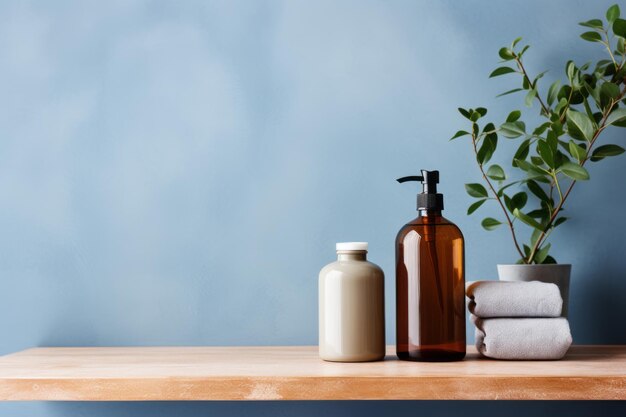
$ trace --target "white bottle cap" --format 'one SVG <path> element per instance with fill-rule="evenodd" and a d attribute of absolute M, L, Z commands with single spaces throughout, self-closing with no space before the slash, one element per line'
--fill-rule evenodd
<path fill-rule="evenodd" d="M 367 251 L 368 249 L 368 243 L 366 242 L 342 242 L 340 243 L 336 243 L 336 251 Z"/>

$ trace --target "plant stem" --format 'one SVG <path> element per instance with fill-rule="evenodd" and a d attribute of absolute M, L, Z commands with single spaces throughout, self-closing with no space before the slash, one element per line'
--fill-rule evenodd
<path fill-rule="evenodd" d="M 577 181 L 573 180 L 564 194 L 561 198 L 559 203 L 552 214 L 547 224 L 534 245 L 528 258 L 528 263 L 531 263 L 538 249 L 545 239 L 547 232 L 558 215 L 573 188 Z M 616 99 L 614 99 L 608 109 L 603 115 L 598 128 L 591 140 L 587 149 L 585 158 L 580 162 L 580 166 L 583 166 L 590 157 L 592 149 L 597 139 L 606 126 L 606 121 L 614 106 L 623 98 L 626 93 L 626 88 L 624 88 Z"/>
<path fill-rule="evenodd" d="M 553 175 L 555 185 L 559 194 L 560 201 L 564 200 L 563 199 L 563 196 L 558 179 L 555 171 Z"/>
<path fill-rule="evenodd" d="M 507 212 L 507 211 L 498 194 L 491 182 L 488 178 L 484 170 L 482 163 L 478 163 L 479 168 L 482 174 L 483 178 L 494 195 L 496 200 L 500 206 L 504 214 L 511 232 L 512 237 L 515 247 L 519 254 L 522 259 L 526 258 L 518 243 L 513 223 Z M 476 135 L 472 132 L 472 142 L 475 155 L 477 156 L 478 152 L 476 141 Z"/>
<path fill-rule="evenodd" d="M 617 63 L 613 54 L 611 50 L 610 40 L 608 35 L 608 31 L 605 30 L 604 32 L 606 39 L 606 43 L 604 42 L 602 42 L 605 46 L 616 68 L 618 67 Z"/>
<path fill-rule="evenodd" d="M 536 89 L 536 83 L 533 83 L 530 79 L 525 68 L 522 63 L 521 59 L 516 54 L 515 58 L 516 64 L 517 62 L 518 67 L 531 88 L 532 89 Z M 537 91 L 536 97 L 540 104 L 544 113 L 549 116 L 550 112 L 550 111 L 541 98 L 538 92 Z"/>

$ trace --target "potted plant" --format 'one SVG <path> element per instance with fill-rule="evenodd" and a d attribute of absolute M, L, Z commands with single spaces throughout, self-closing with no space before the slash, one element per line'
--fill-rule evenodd
<path fill-rule="evenodd" d="M 467 210 L 469 216 L 487 202 L 497 205 L 502 212 L 499 218 L 485 217 L 480 224 L 487 230 L 493 230 L 504 224 L 509 228 L 513 245 L 519 257 L 516 265 L 498 265 L 499 279 L 504 280 L 537 280 L 557 283 L 560 287 L 564 302 L 564 315 L 566 315 L 571 265 L 558 263 L 550 254 L 551 245 L 549 239 L 555 229 L 565 223 L 564 208 L 577 182 L 589 180 L 588 165 L 625 152 L 621 146 L 614 144 L 600 144 L 600 138 L 605 130 L 613 126 L 626 127 L 626 63 L 625 54 L 626 20 L 621 19 L 618 4 L 607 9 L 606 22 L 596 18 L 579 24 L 587 29 L 580 35 L 583 40 L 596 43 L 607 51 L 608 58 L 578 66 L 572 60 L 565 64 L 566 79 L 553 82 L 546 91 L 540 90 L 539 83 L 545 72 L 532 76 L 524 66 L 524 56 L 530 46 L 520 46 L 520 38 L 515 39 L 512 44 L 499 50 L 503 65 L 492 71 L 490 77 L 512 74 L 521 78 L 521 86 L 505 92 L 499 96 L 521 92 L 525 93 L 525 106 L 538 108 L 540 122 L 530 127 L 522 119 L 522 112 L 516 109 L 510 112 L 505 121 L 499 124 L 483 121 L 488 111 L 483 107 L 469 109 L 459 108 L 459 113 L 470 121 L 470 129 L 458 131 L 451 139 L 466 137 L 475 155 L 483 182 L 465 184 L 468 195 L 476 199 Z M 517 149 L 512 157 L 510 170 L 490 162 L 502 137 L 518 142 Z M 529 227 L 532 231 L 527 241 L 523 242 L 517 226 Z"/>

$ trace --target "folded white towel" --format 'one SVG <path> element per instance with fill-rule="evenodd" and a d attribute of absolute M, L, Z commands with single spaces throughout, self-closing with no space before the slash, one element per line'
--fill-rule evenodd
<path fill-rule="evenodd" d="M 536 281 L 524 282 L 500 281 L 478 281 L 466 283 L 466 294 L 469 299 L 468 310 L 473 314 L 481 318 L 502 317 L 557 317 L 561 315 L 563 302 L 559 289 L 555 284 Z"/>
<path fill-rule="evenodd" d="M 471 315 L 471 319 L 476 327 L 475 337 L 477 350 L 485 356 L 496 359 L 523 360 L 552 360 L 561 359 L 566 353 L 572 343 L 572 339 L 568 322 L 566 318 L 498 318 L 484 319 Z"/>

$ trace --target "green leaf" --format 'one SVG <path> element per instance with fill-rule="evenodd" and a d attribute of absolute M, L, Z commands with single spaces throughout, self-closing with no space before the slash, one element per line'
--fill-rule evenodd
<path fill-rule="evenodd" d="M 549 70 L 546 70 L 541 72 L 534 78 L 533 83 L 536 86 L 537 81 L 541 79 L 548 71 Z"/>
<path fill-rule="evenodd" d="M 524 90 L 521 88 L 514 88 L 516 89 L 509 90 L 496 96 L 496 97 L 500 97 L 517 92 Z"/>
<path fill-rule="evenodd" d="M 491 158 L 496 149 L 497 145 L 497 134 L 492 133 L 485 136 L 482 143 L 480 148 L 477 153 L 477 160 L 481 165 L 487 163 Z"/>
<path fill-rule="evenodd" d="M 609 145 L 604 145 L 597 148 L 593 151 L 591 158 L 592 161 L 598 161 L 606 157 L 615 156 L 622 154 L 625 150 L 621 147 L 617 145 L 611 144 L 607 144 Z"/>
<path fill-rule="evenodd" d="M 626 120 L 626 108 L 619 108 L 617 109 L 612 111 L 607 118 L 605 122 L 606 125 L 609 125 Z"/>
<path fill-rule="evenodd" d="M 542 159 L 550 168 L 554 168 L 555 166 L 554 152 L 550 146 L 547 142 L 543 140 L 539 140 L 537 143 L 537 150 Z"/>
<path fill-rule="evenodd" d="M 529 107 L 531 107 L 534 99 L 537 95 L 537 91 L 534 87 L 533 89 L 529 90 L 525 98 L 525 105 Z"/>
<path fill-rule="evenodd" d="M 470 205 L 467 211 L 467 215 L 471 215 L 474 212 L 488 200 L 486 199 L 482 199 L 480 200 L 479 200 Z"/>
<path fill-rule="evenodd" d="M 580 35 L 580 37 L 584 40 L 591 42 L 599 42 L 603 41 L 601 35 L 597 32 L 593 31 L 588 31 L 590 32 L 585 32 Z"/>
<path fill-rule="evenodd" d="M 599 77 L 600 78 L 603 76 L 601 75 L 607 76 L 611 76 L 615 75 L 616 71 L 616 67 L 611 62 L 610 64 L 605 66 L 604 68 L 604 72 L 600 72 Z"/>
<path fill-rule="evenodd" d="M 589 117 L 585 114 L 574 110 L 568 109 L 566 113 L 567 117 L 567 121 L 568 129 L 581 134 L 583 138 L 589 141 L 593 138 L 594 130 L 593 123 Z"/>
<path fill-rule="evenodd" d="M 557 150 L 555 156 L 555 169 L 559 169 L 565 162 L 571 162 L 571 161 L 568 156 L 559 150 Z M 564 145 L 567 146 L 569 145 Z"/>
<path fill-rule="evenodd" d="M 476 112 L 480 114 L 481 117 L 484 117 L 487 113 L 487 109 L 483 107 L 479 107 L 475 109 Z"/>
<path fill-rule="evenodd" d="M 483 185 L 476 183 L 473 183 L 469 184 L 465 184 L 465 188 L 468 194 L 473 197 L 478 198 L 485 198 L 489 197 L 487 191 Z"/>
<path fill-rule="evenodd" d="M 526 184 L 527 184 L 528 189 L 537 197 L 542 201 L 549 201 L 549 197 L 547 194 L 536 181 L 532 180 L 528 180 Z"/>
<path fill-rule="evenodd" d="M 531 217 L 525 214 L 518 209 L 514 209 L 513 214 L 516 217 L 526 224 L 536 229 L 543 230 L 543 227 L 535 220 Z"/>
<path fill-rule="evenodd" d="M 517 44 L 522 40 L 522 37 L 518 37 L 515 39 L 514 40 L 511 45 L 511 49 L 514 49 Z"/>
<path fill-rule="evenodd" d="M 499 50 L 499 55 L 503 60 L 508 61 L 514 59 L 514 55 L 513 51 L 510 48 L 504 47 Z"/>
<path fill-rule="evenodd" d="M 579 165 L 570 162 L 566 162 L 561 166 L 560 171 L 567 176 L 575 180 L 589 180 L 589 174 L 585 168 Z"/>
<path fill-rule="evenodd" d="M 491 78 L 511 73 L 515 73 L 517 71 L 516 70 L 510 67 L 504 66 L 503 67 L 499 67 L 494 70 L 489 76 L 489 78 Z"/>
<path fill-rule="evenodd" d="M 542 169 L 534 164 L 524 160 L 515 160 L 519 168 L 525 171 L 542 175 L 546 175 L 547 173 Z"/>
<path fill-rule="evenodd" d="M 586 150 L 581 147 L 578 145 L 572 140 L 570 140 L 569 145 L 569 152 L 571 156 L 581 162 L 586 158 Z"/>
<path fill-rule="evenodd" d="M 516 160 L 525 160 L 527 157 L 529 153 L 530 147 L 530 139 L 526 139 L 521 143 L 516 152 L 513 158 L 513 163 L 511 164 L 515 167 L 517 167 Z"/>
<path fill-rule="evenodd" d="M 606 17 L 609 23 L 613 23 L 620 15 L 620 10 L 619 5 L 615 4 L 610 7 L 609 8 L 606 13 Z"/>
<path fill-rule="evenodd" d="M 486 217 L 488 218 L 483 219 L 481 223 L 482 227 L 487 230 L 490 231 L 495 229 L 502 224 L 501 222 L 496 219 L 490 217 Z"/>
<path fill-rule="evenodd" d="M 617 18 L 613 23 L 613 32 L 614 34 L 623 38 L 626 38 L 626 20 L 619 18 Z"/>
<path fill-rule="evenodd" d="M 510 138 L 516 138 L 520 136 L 525 134 L 525 124 L 519 120 L 514 122 L 506 122 L 500 126 L 500 131 L 505 137 Z"/>
<path fill-rule="evenodd" d="M 455 133 L 455 135 L 449 140 L 453 140 L 455 139 L 466 135 L 470 135 L 470 133 L 466 131 L 460 130 Z"/>
<path fill-rule="evenodd" d="M 543 260 L 543 264 L 557 264 L 557 263 L 556 259 L 549 255 L 548 255 L 544 261 Z"/>
<path fill-rule="evenodd" d="M 498 197 L 502 197 L 506 189 L 514 185 L 519 183 L 521 181 L 515 181 L 501 187 L 497 192 Z"/>
<path fill-rule="evenodd" d="M 531 241 L 530 239 L 531 245 L 533 245 L 534 246 L 539 238 L 541 237 L 542 231 L 534 228 L 531 234 Z"/>
<path fill-rule="evenodd" d="M 530 159 L 531 163 L 538 166 L 542 166 L 546 164 L 545 163 L 543 159 L 541 157 L 537 156 L 531 156 Z"/>
<path fill-rule="evenodd" d="M 534 130 L 533 131 L 533 135 L 538 136 L 544 133 L 546 129 L 552 125 L 552 123 L 550 122 L 545 122 L 539 126 Z"/>
<path fill-rule="evenodd" d="M 506 179 L 506 176 L 504 171 L 503 168 L 496 164 L 490 166 L 486 173 L 487 176 L 491 179 L 498 181 L 502 181 Z"/>
<path fill-rule="evenodd" d="M 512 213 L 514 209 L 511 199 L 508 195 L 504 194 L 503 193 L 503 198 L 506 208 Z"/>
<path fill-rule="evenodd" d="M 585 87 L 588 92 L 595 102 L 597 104 L 601 102 L 601 93 L 600 95 L 601 85 L 597 83 L 596 82 L 596 86 L 593 89 L 592 86 L 587 82 L 585 82 Z M 594 74 L 593 78 L 599 78 L 603 76 L 599 74 Z"/>
<path fill-rule="evenodd" d="M 613 99 L 617 98 L 620 94 L 620 90 L 619 86 L 610 82 L 606 82 L 601 85 L 600 91 L 601 95 L 603 95 L 611 99 Z"/>
<path fill-rule="evenodd" d="M 533 218 L 545 219 L 549 218 L 549 214 L 547 209 L 546 208 L 543 208 L 539 209 L 533 210 L 527 213 L 527 215 Z"/>
<path fill-rule="evenodd" d="M 559 217 L 559 218 L 555 220 L 552 227 L 555 228 L 564 223 L 568 218 L 566 217 Z"/>
<path fill-rule="evenodd" d="M 532 179 L 542 183 L 548 184 L 552 183 L 552 178 L 547 174 L 541 174 L 533 172 L 529 173 L 527 179 Z"/>
<path fill-rule="evenodd" d="M 490 122 L 491 123 L 487 123 L 483 128 L 483 133 L 495 133 L 495 131 L 496 129 L 494 124 Z"/>
<path fill-rule="evenodd" d="M 569 80 L 572 80 L 574 77 L 576 70 L 576 68 L 574 62 L 570 60 L 566 64 L 566 69 L 565 71 Z"/>
<path fill-rule="evenodd" d="M 458 109 L 459 113 L 465 117 L 465 118 L 470 119 L 471 116 L 469 111 L 465 109 L 459 107 Z"/>
<path fill-rule="evenodd" d="M 509 114 L 506 119 L 506 122 L 511 123 L 517 121 L 521 116 L 521 111 L 517 110 L 515 110 L 510 113 Z"/>
<path fill-rule="evenodd" d="M 525 45 L 527 46 L 524 46 L 521 50 L 518 55 L 519 58 L 521 58 L 526 51 L 530 48 L 530 45 Z"/>
<path fill-rule="evenodd" d="M 547 243 L 540 249 L 535 253 L 533 261 L 537 263 L 537 264 L 541 264 L 544 262 L 548 255 L 551 245 L 550 243 Z"/>
<path fill-rule="evenodd" d="M 529 162 L 522 159 L 513 159 L 513 167 L 517 167 L 523 171 L 527 171 L 531 169 L 534 165 Z"/>
<path fill-rule="evenodd" d="M 546 143 L 550 146 L 553 151 L 556 151 L 558 147 L 558 139 L 556 134 L 554 130 L 549 130 L 546 136 Z"/>
<path fill-rule="evenodd" d="M 609 59 L 601 59 L 596 63 L 598 68 L 601 67 L 605 66 L 612 63 L 613 62 Z"/>
<path fill-rule="evenodd" d="M 548 94 L 547 99 L 548 105 L 552 105 L 552 103 L 556 100 L 561 84 L 560 80 L 558 80 L 551 84 L 551 85 L 548 91 Z"/>
<path fill-rule="evenodd" d="M 603 27 L 603 22 L 599 19 L 591 19 L 591 20 L 584 22 L 579 23 L 579 25 L 587 27 L 602 29 Z"/>
<path fill-rule="evenodd" d="M 563 109 L 568 105 L 568 100 L 564 97 L 563 97 L 559 99 L 559 101 L 555 107 L 555 110 L 554 108 L 555 113 L 560 114 Z M 564 87 L 560 90 L 559 95 L 560 96 L 561 95 L 561 91 L 566 87 Z"/>
<path fill-rule="evenodd" d="M 524 192 L 523 191 L 515 194 L 511 199 L 511 206 L 515 209 L 522 209 L 526 204 L 528 199 L 528 195 Z"/>

